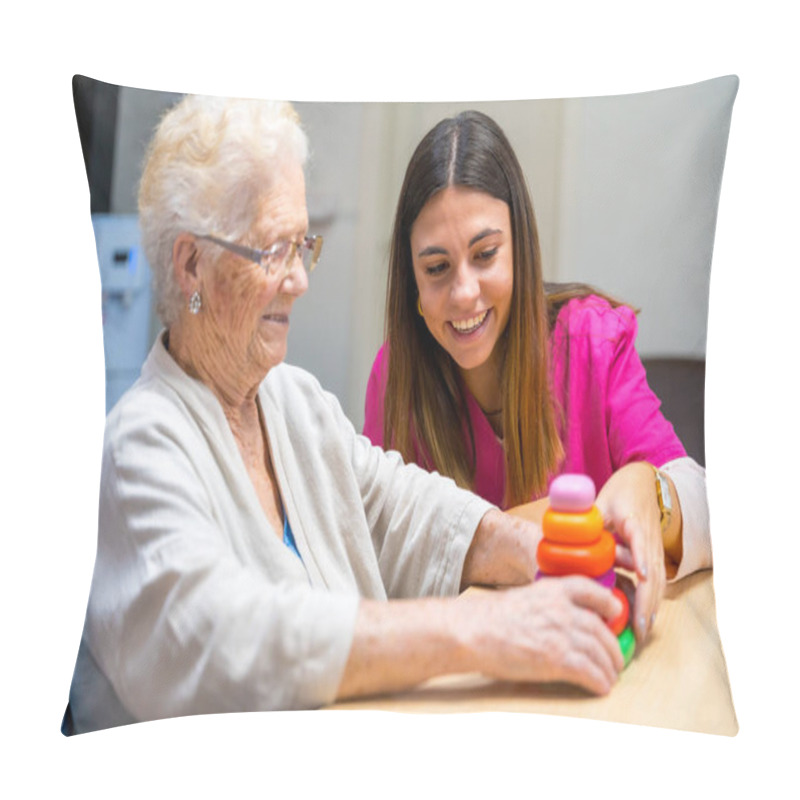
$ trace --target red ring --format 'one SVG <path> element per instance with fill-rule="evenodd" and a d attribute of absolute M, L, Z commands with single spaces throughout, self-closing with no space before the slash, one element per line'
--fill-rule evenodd
<path fill-rule="evenodd" d="M 600 537 L 597 542 L 589 545 L 571 546 L 554 543 L 542 538 L 537 548 L 537 559 L 540 570 L 551 575 L 581 574 L 596 577 L 601 575 L 613 567 L 615 559 L 615 542 L 613 536 L 606 531 L 602 531 Z"/>
<path fill-rule="evenodd" d="M 593 505 L 588 511 L 580 512 L 560 512 L 549 508 L 545 511 L 542 522 L 543 536 L 549 541 L 561 544 L 574 545 L 591 544 L 597 542 L 603 530 L 603 521 L 602 516 L 597 506 Z"/>
<path fill-rule="evenodd" d="M 619 599 L 622 604 L 622 610 L 619 615 L 606 622 L 615 636 L 619 636 L 625 628 L 628 623 L 630 610 L 628 600 L 625 594 L 619 588 L 614 587 L 611 592 Z"/>

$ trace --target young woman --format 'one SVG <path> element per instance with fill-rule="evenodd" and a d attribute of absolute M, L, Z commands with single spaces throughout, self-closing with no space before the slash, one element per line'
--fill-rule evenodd
<path fill-rule="evenodd" d="M 386 342 L 375 359 L 367 391 L 364 433 L 375 443 L 399 450 L 405 459 L 448 476 L 505 509 L 545 497 L 551 479 L 564 471 L 589 474 L 599 491 L 597 501 L 609 529 L 618 534 L 618 565 L 636 569 L 638 579 L 636 633 L 641 639 L 649 630 L 668 575 L 676 578 L 711 564 L 704 469 L 688 458 L 670 423 L 664 418 L 635 349 L 636 315 L 632 309 L 581 285 L 553 287 L 544 285 L 536 221 L 522 170 L 506 136 L 492 119 L 477 112 L 466 112 L 437 124 L 420 142 L 408 166 L 395 217 L 387 291 Z"/>

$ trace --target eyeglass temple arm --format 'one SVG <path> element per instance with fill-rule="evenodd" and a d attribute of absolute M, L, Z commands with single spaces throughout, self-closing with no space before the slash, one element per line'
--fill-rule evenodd
<path fill-rule="evenodd" d="M 213 242 L 214 243 L 249 260 L 255 260 L 258 262 L 263 255 L 261 252 L 238 244 L 226 241 L 212 235 L 207 234 L 205 235 L 197 235 L 196 238 Z"/>
<path fill-rule="evenodd" d="M 269 252 L 261 251 L 250 248 L 227 241 L 210 234 L 196 235 L 198 239 L 210 241 L 247 259 L 255 261 L 259 263 L 264 256 L 270 255 Z M 303 246 L 307 247 L 311 250 L 315 261 L 319 258 L 323 242 L 323 237 L 319 235 L 304 237 Z M 294 242 L 290 242 L 290 258 L 298 251 L 298 244 Z"/>

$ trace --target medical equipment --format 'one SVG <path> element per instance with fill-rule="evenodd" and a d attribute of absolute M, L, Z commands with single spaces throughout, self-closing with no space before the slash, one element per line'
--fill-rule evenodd
<path fill-rule="evenodd" d="M 152 344 L 154 333 L 151 329 L 152 310 L 151 271 L 140 245 L 138 219 L 135 214 L 92 214 L 101 280 L 104 348 L 106 369 L 106 414 L 110 411 L 119 398 L 137 379 L 142 365 Z"/>

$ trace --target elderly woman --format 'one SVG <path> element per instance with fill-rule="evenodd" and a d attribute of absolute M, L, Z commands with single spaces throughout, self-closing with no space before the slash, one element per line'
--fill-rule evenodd
<path fill-rule="evenodd" d="M 339 698 L 404 689 L 437 674 L 476 670 L 503 680 L 568 680 L 596 693 L 608 692 L 624 664 L 618 643 L 605 622 L 621 610 L 612 593 L 584 577 L 532 583 L 539 526 L 502 513 L 486 501 L 379 448 L 355 433 L 336 401 L 304 371 L 283 364 L 292 305 L 305 291 L 322 246 L 320 237 L 309 236 L 303 168 L 307 145 L 293 110 L 286 104 L 187 97 L 164 117 L 149 148 L 139 193 L 143 245 L 155 272 L 159 314 L 165 326 L 144 365 L 140 379 L 117 404 L 106 421 L 102 467 L 98 550 L 86 619 L 63 728 L 68 735 L 143 720 L 198 713 L 318 707 Z M 469 584 L 505 585 L 507 591 L 458 593 Z"/>

